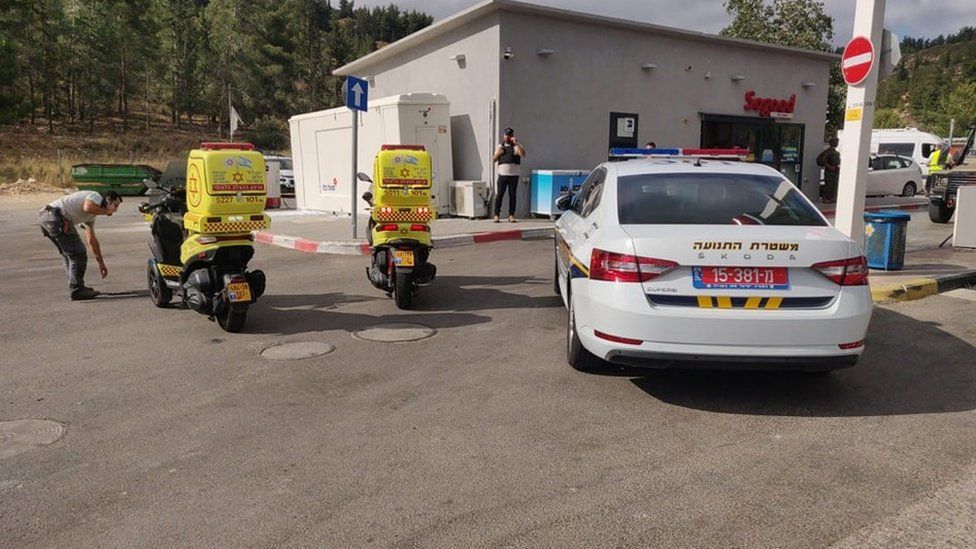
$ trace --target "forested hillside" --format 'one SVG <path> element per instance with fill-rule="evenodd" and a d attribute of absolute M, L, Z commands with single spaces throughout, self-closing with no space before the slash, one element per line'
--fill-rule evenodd
<path fill-rule="evenodd" d="M 260 0 L 0 0 L 0 124 L 19 122 L 46 126 L 50 132 L 60 128 L 92 129 L 109 124 L 118 129 L 151 126 L 156 119 L 178 126 L 197 124 L 215 130 L 227 127 L 228 93 L 244 122 L 251 126 L 280 125 L 291 114 L 338 105 L 342 79 L 331 76 L 332 69 L 429 25 L 433 18 L 423 13 L 402 11 L 392 4 L 384 8 L 356 8 L 350 0 Z"/>
<path fill-rule="evenodd" d="M 956 34 L 929 39 L 905 38 L 901 43 L 903 58 L 893 75 L 880 84 L 877 101 L 879 109 L 876 115 L 875 126 L 881 128 L 913 126 L 942 135 L 948 135 L 950 118 L 956 118 L 956 136 L 964 133 L 972 123 L 976 123 L 976 27 L 966 27 Z"/>

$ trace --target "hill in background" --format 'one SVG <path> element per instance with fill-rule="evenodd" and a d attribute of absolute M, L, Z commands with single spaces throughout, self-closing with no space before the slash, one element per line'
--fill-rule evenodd
<path fill-rule="evenodd" d="M 875 128 L 916 127 L 945 137 L 949 132 L 950 119 L 956 118 L 956 136 L 965 134 L 971 124 L 976 123 L 976 27 L 966 27 L 956 34 L 929 40 L 906 38 L 901 43 L 903 58 L 893 74 L 881 83 L 878 90 Z"/>

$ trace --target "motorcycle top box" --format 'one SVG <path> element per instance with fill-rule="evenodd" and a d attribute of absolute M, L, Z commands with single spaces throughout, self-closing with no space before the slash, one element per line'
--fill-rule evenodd
<path fill-rule="evenodd" d="M 184 228 L 197 233 L 243 233 L 266 229 L 270 226 L 270 219 L 264 212 L 267 194 L 264 156 L 247 143 L 202 143 L 201 148 L 192 150 L 189 155 L 186 174 L 186 189 L 187 211 L 184 217 Z"/>
<path fill-rule="evenodd" d="M 372 189 L 373 220 L 378 223 L 429 223 L 436 215 L 431 206 L 431 162 L 430 155 L 422 146 L 402 145 L 384 145 L 376 156 L 374 166 L 374 176 L 377 180 Z"/>

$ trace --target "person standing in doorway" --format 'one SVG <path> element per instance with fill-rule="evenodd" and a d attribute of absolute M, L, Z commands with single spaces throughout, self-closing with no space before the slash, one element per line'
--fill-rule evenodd
<path fill-rule="evenodd" d="M 822 164 L 824 171 L 824 184 L 823 203 L 832 203 L 836 202 L 838 187 L 841 157 L 837 148 L 839 141 L 835 136 L 829 140 L 829 147 L 821 153 L 822 157 Z"/>
<path fill-rule="evenodd" d="M 515 217 L 517 194 L 517 188 L 520 177 L 520 163 L 526 154 L 526 150 L 515 135 L 513 128 L 505 128 L 503 136 L 503 140 L 496 148 L 493 161 L 497 163 L 497 187 L 494 208 L 494 222 L 499 223 L 503 197 L 507 192 L 509 196 L 509 222 L 516 223 Z"/>
<path fill-rule="evenodd" d="M 98 296 L 99 292 L 85 285 L 84 278 L 87 265 L 87 250 L 78 233 L 78 227 L 82 227 L 85 231 L 87 243 L 99 265 L 99 270 L 102 278 L 107 277 L 108 271 L 103 259 L 99 242 L 94 231 L 95 217 L 101 215 L 112 216 L 122 202 L 121 196 L 114 191 L 108 191 L 103 195 L 93 191 L 79 191 L 60 198 L 44 207 L 38 214 L 38 221 L 43 234 L 52 241 L 63 259 L 68 278 L 71 300 L 87 300 Z"/>

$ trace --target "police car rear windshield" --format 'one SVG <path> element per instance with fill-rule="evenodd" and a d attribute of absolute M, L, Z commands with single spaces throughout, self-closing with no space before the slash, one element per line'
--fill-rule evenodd
<path fill-rule="evenodd" d="M 621 224 L 672 224 L 822 226 L 827 225 L 818 211 L 803 199 L 796 188 L 782 177 L 739 174 L 685 174 L 645 174 L 619 177 L 618 182 L 618 216 Z"/>

